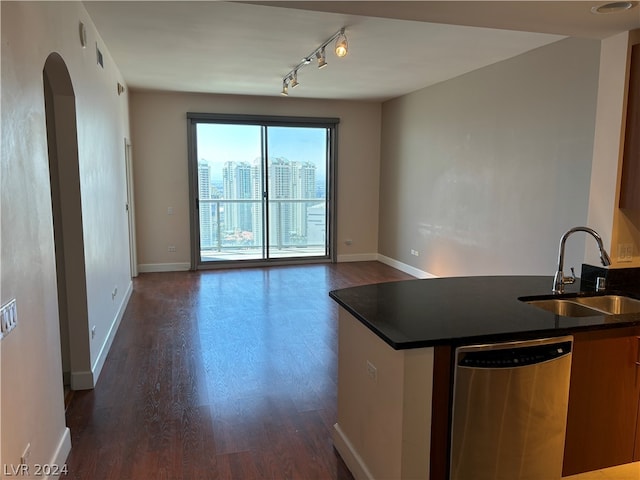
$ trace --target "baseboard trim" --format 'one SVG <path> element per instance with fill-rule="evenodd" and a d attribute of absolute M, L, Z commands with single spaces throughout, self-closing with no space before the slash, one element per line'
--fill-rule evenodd
<path fill-rule="evenodd" d="M 402 271 L 417 278 L 422 279 L 433 278 L 437 278 L 437 276 L 425 271 L 419 269 L 401 262 L 397 260 L 385 256 L 379 253 L 377 260 L 392 267 Z"/>
<path fill-rule="evenodd" d="M 355 262 L 368 261 L 375 261 L 379 258 L 377 253 L 365 253 L 363 254 L 355 254 L 337 255 L 337 263 Z"/>
<path fill-rule="evenodd" d="M 337 262 L 340 263 L 370 261 L 379 261 L 415 277 L 421 279 L 438 277 L 435 275 L 399 261 L 378 253 L 362 253 L 360 254 L 345 254 L 337 256 Z M 138 265 L 138 272 L 143 273 L 168 272 L 189 271 L 191 267 L 189 263 L 164 263 L 162 264 L 142 264 Z"/>
<path fill-rule="evenodd" d="M 118 329 L 129 301 L 133 291 L 133 282 L 130 281 L 123 297 L 115 318 L 109 330 L 109 331 L 92 367 L 93 377 L 93 387 L 97 382 Z"/>
<path fill-rule="evenodd" d="M 70 386 L 72 390 L 89 390 L 94 388 L 94 376 L 92 371 L 76 371 L 70 373 Z"/>
<path fill-rule="evenodd" d="M 332 432 L 332 437 L 335 447 L 353 476 L 357 480 L 374 480 L 373 474 L 371 474 L 363 460 L 354 448 L 352 444 L 341 429 L 339 424 L 336 423 Z"/>
<path fill-rule="evenodd" d="M 57 466 L 61 467 L 65 464 L 68 457 L 71 451 L 72 446 L 71 441 L 71 435 L 69 427 L 65 427 L 65 428 L 50 463 L 51 466 Z M 61 478 L 57 475 L 45 476 L 47 480 L 52 479 L 50 480 Z"/>
<path fill-rule="evenodd" d="M 181 271 L 189 271 L 191 267 L 190 263 L 161 263 L 157 264 L 138 264 L 138 272 L 141 273 L 170 272 Z"/>
<path fill-rule="evenodd" d="M 127 289 L 123 297 L 120 305 L 102 346 L 94 362 L 90 371 L 80 371 L 70 372 L 70 385 L 72 390 L 89 390 L 95 387 L 120 324 L 129 301 L 133 291 L 133 283 L 129 282 Z"/>

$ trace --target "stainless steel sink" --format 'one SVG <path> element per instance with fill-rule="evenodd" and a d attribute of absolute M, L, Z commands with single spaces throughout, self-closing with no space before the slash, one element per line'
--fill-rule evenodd
<path fill-rule="evenodd" d="M 580 317 L 621 314 L 640 313 L 640 300 L 618 295 L 600 295 L 588 297 L 550 298 L 541 299 L 523 298 L 522 301 L 561 316 L 574 317 Z"/>
<path fill-rule="evenodd" d="M 621 314 L 636 313 L 640 312 L 640 300 L 635 299 L 618 295 L 603 295 L 605 296 L 583 297 L 577 297 L 575 301 L 590 308 L 596 309 L 611 314 Z"/>
<path fill-rule="evenodd" d="M 603 312 L 588 307 L 575 302 L 576 301 L 561 299 L 546 299 L 544 300 L 532 300 L 526 301 L 526 303 L 551 312 L 557 315 L 569 317 L 578 317 L 599 316 L 603 314 Z"/>

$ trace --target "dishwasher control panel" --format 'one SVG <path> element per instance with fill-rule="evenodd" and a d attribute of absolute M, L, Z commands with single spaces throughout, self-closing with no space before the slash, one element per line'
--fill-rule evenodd
<path fill-rule="evenodd" d="M 480 368 L 509 368 L 532 365 L 556 359 L 571 353 L 572 344 L 569 340 L 561 343 L 538 345 L 514 348 L 492 349 L 464 352 L 460 352 L 457 362 L 457 365 L 461 367 Z"/>

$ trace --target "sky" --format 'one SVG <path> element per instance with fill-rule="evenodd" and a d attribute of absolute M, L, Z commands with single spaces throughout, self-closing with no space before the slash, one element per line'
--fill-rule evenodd
<path fill-rule="evenodd" d="M 197 153 L 198 159 L 204 159 L 212 163 L 215 169 L 222 168 L 222 164 L 227 161 L 244 161 L 252 163 L 254 159 L 261 156 L 261 127 L 253 125 L 236 125 L 199 123 L 197 127 Z M 323 171 L 326 163 L 326 128 L 279 127 L 268 127 L 269 157 L 283 157 L 291 161 L 310 162 L 315 163 L 319 170 Z"/>

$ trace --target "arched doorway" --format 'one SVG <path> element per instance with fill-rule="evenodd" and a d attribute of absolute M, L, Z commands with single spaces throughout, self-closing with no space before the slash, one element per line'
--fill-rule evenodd
<path fill-rule="evenodd" d="M 43 77 L 53 221 L 56 264 L 62 362 L 65 391 L 78 389 L 78 385 L 74 385 L 74 372 L 90 371 L 89 335 L 86 279 L 78 150 L 75 96 L 70 76 L 64 61 L 58 53 L 51 53 L 47 59 L 43 71 Z"/>

